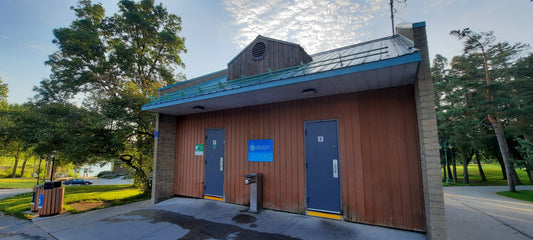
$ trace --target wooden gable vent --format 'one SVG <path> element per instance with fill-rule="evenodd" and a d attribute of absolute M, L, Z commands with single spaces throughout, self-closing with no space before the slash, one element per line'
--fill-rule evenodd
<path fill-rule="evenodd" d="M 268 72 L 295 66 L 312 61 L 312 59 L 300 45 L 270 38 L 259 35 L 254 41 L 253 41 L 228 63 L 228 80 L 232 80 Z"/>

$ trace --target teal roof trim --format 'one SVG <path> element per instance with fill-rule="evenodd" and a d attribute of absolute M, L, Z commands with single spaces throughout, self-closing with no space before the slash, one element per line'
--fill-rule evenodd
<path fill-rule="evenodd" d="M 310 74 L 298 75 L 291 77 L 283 77 L 292 73 L 303 71 L 312 64 L 306 64 L 274 72 L 267 73 L 254 76 L 247 79 L 243 78 L 236 80 L 229 81 L 224 84 L 216 79 L 207 82 L 203 89 L 200 87 L 195 89 L 196 86 L 186 89 L 181 90 L 175 93 L 162 96 L 156 101 L 143 106 L 141 110 L 147 110 L 170 106 L 184 103 L 219 97 L 263 89 L 320 79 L 325 78 L 387 67 L 421 61 L 421 56 L 419 52 L 412 53 L 394 58 L 346 67 L 322 72 L 318 72 Z M 324 61 L 323 65 L 319 64 L 318 66 L 328 65 Z"/>

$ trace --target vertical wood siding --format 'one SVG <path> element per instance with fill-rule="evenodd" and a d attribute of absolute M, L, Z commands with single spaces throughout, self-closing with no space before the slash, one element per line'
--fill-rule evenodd
<path fill-rule="evenodd" d="M 338 119 L 340 147 L 339 149 L 343 212 L 345 220 L 420 231 L 425 231 L 425 223 L 421 177 L 413 86 L 393 88 L 250 107 L 184 116 L 178 118 L 177 128 L 175 182 L 175 194 L 194 197 L 203 197 L 204 163 L 204 156 L 194 156 L 194 144 L 204 144 L 206 128 L 225 128 L 226 139 L 225 162 L 225 201 L 238 204 L 249 204 L 249 187 L 243 184 L 244 174 L 255 172 L 263 174 L 263 208 L 300 213 L 305 213 L 305 179 L 304 122 L 313 120 Z M 274 139 L 274 162 L 247 162 L 247 142 L 251 139 Z"/>
<path fill-rule="evenodd" d="M 269 70 L 274 71 L 310 62 L 312 59 L 304 50 L 301 46 L 286 43 L 278 41 L 274 41 L 260 38 L 250 43 L 249 47 L 245 49 L 233 60 L 228 65 L 228 80 L 238 79 L 242 76 L 246 77 L 269 72 Z M 255 60 L 251 53 L 252 47 L 258 42 L 264 42 L 267 46 L 265 58 L 259 60 Z"/>

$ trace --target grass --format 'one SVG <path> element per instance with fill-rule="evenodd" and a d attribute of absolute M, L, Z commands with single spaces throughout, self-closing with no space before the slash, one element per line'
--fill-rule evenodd
<path fill-rule="evenodd" d="M 0 189 L 8 189 L 27 188 L 33 188 L 36 184 L 36 179 L 26 179 L 14 178 L 16 179 L 10 178 L 0 178 Z"/>
<path fill-rule="evenodd" d="M 523 191 L 511 192 L 507 191 L 499 192 L 496 194 L 500 195 L 517 199 L 525 201 L 533 202 L 533 190 L 521 190 Z"/>
<path fill-rule="evenodd" d="M 501 171 L 499 164 L 495 163 L 482 163 L 482 165 L 487 181 L 481 181 L 481 177 L 478 169 L 477 164 L 470 164 L 468 167 L 469 174 L 470 184 L 463 184 L 463 169 L 462 165 L 457 165 L 457 183 L 453 183 L 449 184 L 444 181 L 443 186 L 488 186 L 507 185 L 507 180 L 504 180 Z M 523 185 L 531 185 L 528 177 L 526 172 L 522 170 L 518 169 L 516 171 Z"/>
<path fill-rule="evenodd" d="M 79 210 L 70 206 L 76 203 L 93 203 L 97 202 L 102 203 L 96 208 L 104 208 L 104 207 L 121 205 L 138 201 L 145 200 L 150 198 L 149 194 L 145 193 L 132 185 L 94 185 L 90 186 L 69 186 L 65 187 L 64 204 L 64 210 L 72 213 L 76 213 L 92 209 Z M 0 211 L 4 211 L 8 215 L 12 215 L 21 218 L 30 218 L 34 216 L 25 212 L 30 211 L 31 203 L 32 193 L 24 193 L 18 195 L 0 200 Z"/>

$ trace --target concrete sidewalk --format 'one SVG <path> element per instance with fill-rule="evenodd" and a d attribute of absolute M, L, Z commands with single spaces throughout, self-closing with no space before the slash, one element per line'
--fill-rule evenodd
<path fill-rule="evenodd" d="M 50 217 L 36 218 L 32 221 L 38 226 L 58 239 L 127 239 L 132 240 L 139 239 L 278 239 L 282 240 L 297 239 L 362 239 L 369 240 L 378 239 L 419 240 L 426 239 L 422 233 L 412 232 L 313 217 L 268 210 L 264 210 L 257 214 L 247 212 L 248 207 L 209 200 L 184 198 L 174 198 L 152 206 L 146 201 L 73 215 L 66 214 Z"/>

